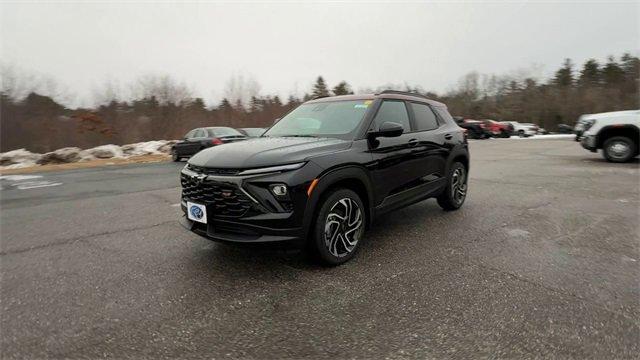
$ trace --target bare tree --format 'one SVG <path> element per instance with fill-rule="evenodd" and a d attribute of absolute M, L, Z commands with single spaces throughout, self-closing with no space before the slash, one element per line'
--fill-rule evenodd
<path fill-rule="evenodd" d="M 190 87 L 183 82 L 178 82 L 168 75 L 162 75 L 148 74 L 138 78 L 130 87 L 131 94 L 131 98 L 135 100 L 148 99 L 154 98 L 160 105 L 172 104 L 176 105 L 189 104 L 193 99 L 193 93 Z"/>
<path fill-rule="evenodd" d="M 113 79 L 108 79 L 99 87 L 94 87 L 92 90 L 93 104 L 97 107 L 104 105 L 107 105 L 113 101 L 118 102 L 127 100 L 123 92 L 122 87 L 118 81 Z"/>
<path fill-rule="evenodd" d="M 0 92 L 13 101 L 22 101 L 31 93 L 37 93 L 37 94 L 50 97 L 59 103 L 68 105 L 72 102 L 74 97 L 64 88 L 53 77 L 24 70 L 12 64 L 0 63 Z"/>
<path fill-rule="evenodd" d="M 226 83 L 223 94 L 228 101 L 233 104 L 240 104 L 245 108 L 249 108 L 251 105 L 251 99 L 254 97 L 259 97 L 261 87 L 254 77 L 250 75 L 245 76 L 244 74 L 233 74 Z"/>

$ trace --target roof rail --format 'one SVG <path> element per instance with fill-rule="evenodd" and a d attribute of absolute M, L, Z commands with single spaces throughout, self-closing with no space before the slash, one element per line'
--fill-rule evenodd
<path fill-rule="evenodd" d="M 382 94 L 394 94 L 403 95 L 420 97 L 425 99 L 432 100 L 421 94 L 413 92 L 402 91 L 394 90 L 384 90 L 379 93 L 375 94 L 377 95 Z"/>

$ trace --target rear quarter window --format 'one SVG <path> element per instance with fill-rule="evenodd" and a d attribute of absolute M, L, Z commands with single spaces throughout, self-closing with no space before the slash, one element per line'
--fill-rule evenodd
<path fill-rule="evenodd" d="M 425 104 L 412 102 L 410 105 L 413 111 L 415 122 L 416 130 L 421 131 L 432 130 L 438 128 L 438 122 L 436 116 L 429 106 Z"/>

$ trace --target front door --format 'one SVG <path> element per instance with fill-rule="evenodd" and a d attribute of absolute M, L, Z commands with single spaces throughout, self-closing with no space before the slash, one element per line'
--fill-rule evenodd
<path fill-rule="evenodd" d="M 403 191 L 410 185 L 412 175 L 410 170 L 414 143 L 409 141 L 412 139 L 410 117 L 405 102 L 400 100 L 384 100 L 381 104 L 369 130 L 377 131 L 383 122 L 393 122 L 402 125 L 405 133 L 397 137 L 377 137 L 370 146 L 370 150 L 373 160 L 372 175 L 374 179 L 376 201 L 375 205 L 379 205 L 387 198 Z"/>

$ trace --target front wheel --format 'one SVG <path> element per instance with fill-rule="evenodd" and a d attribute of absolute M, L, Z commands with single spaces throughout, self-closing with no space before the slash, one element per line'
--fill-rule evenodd
<path fill-rule="evenodd" d="M 468 176 L 466 168 L 461 162 L 455 162 L 451 167 L 448 177 L 446 187 L 442 194 L 436 198 L 438 203 L 445 211 L 450 211 L 459 209 L 463 204 L 466 198 L 468 186 Z"/>
<path fill-rule="evenodd" d="M 366 219 L 366 213 L 362 200 L 354 191 L 347 189 L 337 189 L 328 194 L 322 202 L 314 226 L 310 245 L 311 250 L 319 261 L 324 265 L 333 266 L 346 262 L 354 256 L 360 244 L 365 229 Z"/>
<path fill-rule="evenodd" d="M 637 149 L 637 145 L 630 138 L 622 136 L 615 136 L 617 137 L 612 137 L 606 140 L 603 146 L 603 154 L 606 160 L 612 162 L 621 163 L 629 161 L 633 157 L 635 156 Z"/>

